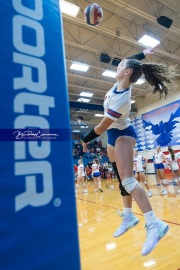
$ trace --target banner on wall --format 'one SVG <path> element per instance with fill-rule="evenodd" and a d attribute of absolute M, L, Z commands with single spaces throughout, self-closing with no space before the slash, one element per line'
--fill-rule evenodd
<path fill-rule="evenodd" d="M 68 93 L 67 88 L 65 58 L 63 35 L 63 28 L 59 5 L 59 0 L 10 0 L 1 2 L 0 15 L 0 28 L 1 36 L 0 51 L 1 55 L 0 68 L 0 106 L 1 110 L 0 133 L 4 138 L 0 137 L 0 246 L 0 270 L 10 269 L 25 270 L 66 270 L 70 269 L 79 270 L 80 266 L 77 220 L 74 187 L 74 182 L 71 144 Z M 30 133 L 20 133 L 16 140 L 10 140 L 15 129 L 19 131 L 31 127 L 34 131 Z M 48 130 L 53 129 L 51 133 L 41 133 L 42 129 Z M 44 136 L 52 135 L 47 141 Z M 39 129 L 36 133 L 34 128 Z M 40 139 L 43 135 L 44 141 Z"/>
<path fill-rule="evenodd" d="M 137 134 L 137 142 L 135 147 L 140 151 L 155 149 L 157 145 L 163 147 L 165 147 L 169 145 L 173 146 L 180 145 L 180 100 L 176 101 L 164 106 L 146 113 L 134 118 L 133 123 L 135 129 Z"/>

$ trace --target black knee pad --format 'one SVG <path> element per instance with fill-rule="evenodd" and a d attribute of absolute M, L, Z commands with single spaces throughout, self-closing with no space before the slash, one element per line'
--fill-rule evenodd
<path fill-rule="evenodd" d="M 130 196 L 130 195 L 125 189 L 122 185 L 122 183 L 120 183 L 119 186 L 120 192 L 121 190 L 121 195 L 124 196 Z"/>
<path fill-rule="evenodd" d="M 112 166 L 117 177 L 119 182 L 119 188 L 121 192 L 121 195 L 124 196 L 130 196 L 130 195 L 125 189 L 122 185 L 122 183 L 118 172 L 117 167 L 115 162 L 112 162 Z"/>

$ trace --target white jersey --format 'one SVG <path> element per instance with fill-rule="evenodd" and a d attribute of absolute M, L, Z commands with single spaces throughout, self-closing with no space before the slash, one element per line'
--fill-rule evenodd
<path fill-rule="evenodd" d="M 85 176 L 84 167 L 83 163 L 82 165 L 81 163 L 79 166 L 78 164 L 78 177 L 80 177 Z"/>
<path fill-rule="evenodd" d="M 93 174 L 95 172 L 99 172 L 99 165 L 95 163 L 93 165 L 92 163 L 92 168 Z"/>
<path fill-rule="evenodd" d="M 144 171 L 143 167 L 143 163 L 144 157 L 140 156 L 142 155 L 136 155 L 138 156 L 134 157 L 134 163 L 136 164 L 137 168 L 137 172 L 141 172 Z"/>
<path fill-rule="evenodd" d="M 178 159 L 179 157 L 180 159 L 180 152 L 176 153 L 175 154 L 175 158 L 173 161 L 170 154 L 165 157 L 170 161 L 172 168 L 172 170 L 177 171 L 175 170 L 179 170 Z"/>
<path fill-rule="evenodd" d="M 117 91 L 117 82 L 107 93 L 104 100 L 104 115 L 115 121 L 107 128 L 110 129 L 115 128 L 121 130 L 125 129 L 131 125 L 130 122 L 129 115 L 131 108 L 131 88 L 126 89 L 120 92 Z"/>
<path fill-rule="evenodd" d="M 163 163 L 164 155 L 161 151 L 159 153 L 155 153 L 155 164 L 158 164 Z"/>

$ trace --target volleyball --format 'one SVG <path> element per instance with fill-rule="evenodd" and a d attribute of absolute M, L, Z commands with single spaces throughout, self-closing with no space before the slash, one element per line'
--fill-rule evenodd
<path fill-rule="evenodd" d="M 89 4 L 86 8 L 84 12 L 84 18 L 87 24 L 91 26 L 95 26 L 99 25 L 102 21 L 103 17 L 103 11 L 102 9 L 98 4 L 92 3 L 93 4 Z"/>

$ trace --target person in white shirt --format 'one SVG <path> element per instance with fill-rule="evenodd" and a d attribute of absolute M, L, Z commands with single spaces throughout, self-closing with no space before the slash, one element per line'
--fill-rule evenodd
<path fill-rule="evenodd" d="M 180 152 L 175 153 L 171 146 L 169 146 L 168 149 L 169 155 L 166 156 L 166 158 L 170 167 L 171 170 L 175 177 L 176 182 L 177 180 L 178 189 L 178 193 L 180 193 L 180 171 L 178 163 L 178 158 L 180 158 Z"/>
<path fill-rule="evenodd" d="M 88 193 L 87 187 L 87 183 L 84 179 L 85 176 L 84 167 L 82 160 L 83 159 L 79 159 L 78 162 L 79 166 L 78 164 L 78 169 L 77 182 L 75 186 L 76 186 L 75 193 L 78 193 L 78 191 L 80 184 L 83 184 L 84 189 L 83 193 Z"/>
<path fill-rule="evenodd" d="M 139 155 L 137 150 L 135 150 L 134 152 L 134 156 L 135 172 L 135 177 L 138 181 L 143 183 L 148 191 L 148 196 L 151 197 L 152 197 L 152 192 L 149 188 L 148 182 L 146 180 L 146 176 L 144 172 L 144 166 L 145 168 L 148 161 L 148 159 L 143 157 L 144 156 Z M 145 161 L 144 165 L 143 162 L 143 161 Z"/>
<path fill-rule="evenodd" d="M 159 179 L 160 183 L 162 186 L 162 188 L 160 192 L 162 195 L 166 195 L 168 194 L 167 185 L 167 180 L 165 178 L 164 166 L 163 161 L 165 161 L 165 156 L 162 152 L 160 146 L 158 146 L 157 145 L 156 150 L 154 157 L 154 160 L 156 172 Z"/>
<path fill-rule="evenodd" d="M 142 63 L 136 59 L 143 60 L 145 54 L 151 54 L 153 49 L 154 48 L 147 48 L 137 56 L 130 59 L 125 59 L 118 64 L 116 78 L 117 82 L 105 96 L 104 105 L 104 116 L 100 123 L 87 134 L 83 139 L 83 151 L 88 152 L 87 143 L 95 139 L 107 130 L 108 138 L 108 142 L 107 149 L 108 155 L 118 179 L 124 206 L 122 223 L 114 233 L 114 237 L 120 236 L 139 223 L 139 219 L 132 213 L 132 197 L 136 203 L 137 203 L 143 214 L 146 221 L 147 235 L 141 253 L 144 256 L 150 253 L 157 245 L 160 240 L 167 232 L 169 228 L 168 224 L 156 217 L 146 193 L 141 184 L 134 178 L 133 171 L 133 152 L 137 136 L 129 118 L 129 115 L 131 107 L 131 96 L 132 84 L 135 83 L 144 73 L 146 81 L 151 84 L 154 93 L 159 92 L 161 98 L 163 94 L 166 96 L 168 92 L 167 84 L 171 83 L 173 76 L 172 71 L 167 66 L 151 63 Z"/>
<path fill-rule="evenodd" d="M 96 192 L 98 191 L 98 187 L 100 191 L 103 192 L 101 185 L 101 174 L 99 170 L 100 165 L 99 158 L 98 160 L 97 158 L 93 160 L 92 169 L 92 173 L 94 181 L 95 189 L 94 191 Z"/>

